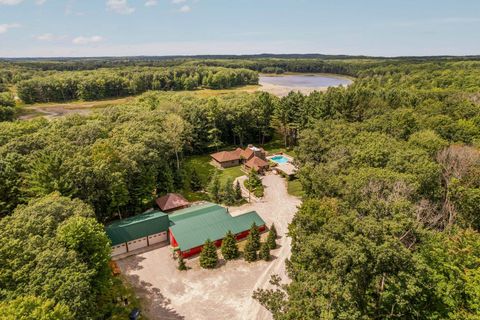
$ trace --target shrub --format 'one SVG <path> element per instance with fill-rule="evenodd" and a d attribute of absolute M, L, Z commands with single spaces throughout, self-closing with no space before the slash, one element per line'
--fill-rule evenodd
<path fill-rule="evenodd" d="M 200 256 L 200 267 L 208 269 L 212 269 L 216 267 L 218 262 L 218 257 L 215 245 L 214 244 L 210 239 L 207 239 L 202 249 Z"/>
<path fill-rule="evenodd" d="M 270 252 L 270 245 L 266 242 L 262 243 L 261 243 L 259 255 L 260 259 L 267 261 L 269 261 L 271 257 Z"/>
<path fill-rule="evenodd" d="M 231 231 L 228 231 L 225 237 L 222 242 L 221 251 L 223 256 L 225 260 L 231 260 L 235 259 L 239 257 L 239 252 L 235 237 Z"/>

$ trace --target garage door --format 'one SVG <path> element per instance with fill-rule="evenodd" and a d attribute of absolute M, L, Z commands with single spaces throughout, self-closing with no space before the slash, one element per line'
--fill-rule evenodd
<path fill-rule="evenodd" d="M 137 249 L 142 248 L 147 246 L 147 237 L 138 239 L 128 242 L 128 250 L 129 252 Z"/>
<path fill-rule="evenodd" d="M 121 244 L 115 246 L 112 246 L 112 251 L 111 255 L 114 256 L 125 253 L 127 252 L 127 248 L 125 243 Z"/>
<path fill-rule="evenodd" d="M 150 245 L 162 242 L 167 241 L 167 232 L 161 232 L 163 233 L 159 233 L 151 235 L 148 238 L 149 242 L 149 246 Z"/>

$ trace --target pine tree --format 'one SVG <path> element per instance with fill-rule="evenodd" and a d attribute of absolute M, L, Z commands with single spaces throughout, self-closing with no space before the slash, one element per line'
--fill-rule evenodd
<path fill-rule="evenodd" d="M 261 180 L 258 174 L 252 169 L 249 174 L 246 183 L 247 186 L 250 191 L 254 191 L 256 188 L 261 186 L 262 184 Z"/>
<path fill-rule="evenodd" d="M 220 192 L 221 190 L 219 176 L 217 170 L 212 177 L 207 189 L 209 190 L 207 190 L 210 195 L 211 200 L 218 203 L 219 201 L 220 203 Z"/>
<path fill-rule="evenodd" d="M 223 256 L 225 260 L 232 260 L 238 258 L 239 254 L 239 252 L 235 237 L 231 231 L 228 231 L 225 237 L 222 242 L 221 251 Z"/>
<path fill-rule="evenodd" d="M 191 173 L 190 182 L 190 186 L 192 191 L 198 191 L 202 189 L 203 187 L 202 182 L 198 173 L 196 169 L 192 169 L 194 170 Z"/>
<path fill-rule="evenodd" d="M 271 257 L 270 252 L 270 247 L 268 243 L 266 242 L 262 243 L 261 243 L 259 255 L 260 259 L 267 261 L 269 261 Z"/>
<path fill-rule="evenodd" d="M 274 224 L 272 223 L 271 227 L 270 228 L 270 232 L 274 234 L 274 239 L 277 239 L 278 237 L 277 231 Z"/>
<path fill-rule="evenodd" d="M 247 242 L 245 246 L 244 253 L 244 257 L 245 261 L 250 262 L 257 260 L 257 251 L 255 243 L 255 241 L 252 236 L 251 233 L 247 238 Z"/>
<path fill-rule="evenodd" d="M 275 233 L 271 231 L 273 230 L 272 229 L 270 229 L 266 242 L 270 250 L 274 250 L 276 247 L 277 246 L 276 241 Z"/>
<path fill-rule="evenodd" d="M 242 192 L 240 184 L 241 183 L 237 180 L 235 187 L 235 199 L 238 201 L 242 199 Z"/>
<path fill-rule="evenodd" d="M 179 254 L 178 259 L 178 270 L 183 271 L 187 270 L 187 266 L 186 265 L 183 257 L 182 254 Z"/>
<path fill-rule="evenodd" d="M 250 236 L 251 236 L 255 250 L 259 250 L 260 248 L 260 237 L 259 230 L 256 224 L 257 223 L 253 223 L 250 229 L 249 237 Z"/>
<path fill-rule="evenodd" d="M 233 187 L 233 182 L 232 178 L 229 178 L 223 186 L 222 189 L 222 194 L 223 202 L 227 205 L 231 205 L 235 203 L 235 191 Z"/>
<path fill-rule="evenodd" d="M 207 239 L 204 245 L 200 254 L 200 265 L 202 268 L 211 269 L 215 268 L 218 262 L 218 257 L 215 245 L 214 244 L 210 239 Z"/>

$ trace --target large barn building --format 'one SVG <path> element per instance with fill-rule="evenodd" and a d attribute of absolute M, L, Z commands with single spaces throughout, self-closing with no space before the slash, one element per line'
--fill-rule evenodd
<path fill-rule="evenodd" d="M 236 236 L 237 240 L 243 239 L 249 234 L 249 230 L 254 222 L 258 226 L 260 231 L 264 231 L 266 227 L 264 220 L 254 211 L 242 214 L 234 217 L 230 215 L 226 208 L 212 203 L 208 203 L 177 211 L 169 216 L 171 222 L 169 231 L 170 243 L 172 247 L 178 249 L 179 253 L 185 258 L 200 253 L 204 243 L 208 239 L 212 240 L 218 248 L 221 244 L 222 240 L 229 230 Z"/>
<path fill-rule="evenodd" d="M 267 230 L 264 220 L 254 211 L 235 216 L 231 216 L 226 208 L 212 203 L 203 203 L 175 211 L 169 214 L 159 211 L 152 211 L 114 222 L 106 227 L 106 232 L 112 243 L 112 256 L 125 255 L 139 249 L 163 242 L 169 244 L 185 258 L 198 254 L 207 239 L 212 240 L 217 247 L 221 245 L 222 240 L 228 231 L 232 232 L 238 240 L 245 238 L 254 222 L 261 232 Z"/>
<path fill-rule="evenodd" d="M 155 244 L 168 241 L 168 235 L 169 223 L 168 215 L 160 211 L 151 211 L 121 220 L 116 221 L 110 224 L 106 228 L 106 232 L 112 243 L 112 256 L 123 254 Z"/>

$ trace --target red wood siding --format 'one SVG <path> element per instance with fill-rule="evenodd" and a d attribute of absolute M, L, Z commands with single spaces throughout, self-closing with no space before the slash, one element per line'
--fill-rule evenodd
<path fill-rule="evenodd" d="M 203 245 L 183 251 L 179 251 L 180 254 L 185 258 L 191 257 L 196 255 L 200 253 L 202 249 Z M 236 241 L 241 240 L 247 237 L 249 233 L 249 229 L 235 235 Z M 170 229 L 170 240 L 172 247 L 178 247 L 178 244 L 175 239 L 173 234 Z M 219 239 L 215 241 L 214 242 L 214 243 L 217 248 L 221 246 L 222 242 L 223 239 Z M 266 227 L 267 226 L 263 225 L 258 227 L 260 233 L 266 231 Z"/>

